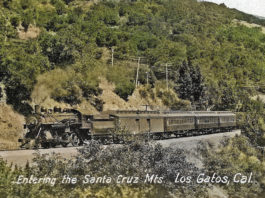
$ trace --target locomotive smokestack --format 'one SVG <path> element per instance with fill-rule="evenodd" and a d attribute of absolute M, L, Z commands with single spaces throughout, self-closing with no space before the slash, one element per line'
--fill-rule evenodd
<path fill-rule="evenodd" d="M 61 108 L 56 106 L 54 106 L 54 111 L 55 113 L 58 112 L 60 113 L 61 112 Z"/>
<path fill-rule="evenodd" d="M 40 114 L 41 113 L 40 109 L 40 105 L 35 105 L 35 112 L 36 114 Z"/>

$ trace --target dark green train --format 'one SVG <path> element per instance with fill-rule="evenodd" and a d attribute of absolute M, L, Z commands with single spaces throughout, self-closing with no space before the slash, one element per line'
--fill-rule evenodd
<path fill-rule="evenodd" d="M 24 126 L 25 130 L 25 134 L 23 138 L 18 140 L 22 143 L 20 147 L 26 147 L 29 145 L 36 147 L 40 147 L 47 148 L 61 145 L 65 147 L 70 145 L 75 146 L 81 145 L 92 139 L 100 141 L 104 143 L 119 143 L 136 138 L 153 139 L 162 139 L 174 137 L 197 135 L 230 131 L 236 128 L 236 114 L 226 111 L 126 111 L 113 111 L 107 112 L 97 115 L 86 115 L 74 109 L 65 109 L 55 108 L 43 113 L 37 108 L 32 120 L 29 119 L 28 123 Z"/>

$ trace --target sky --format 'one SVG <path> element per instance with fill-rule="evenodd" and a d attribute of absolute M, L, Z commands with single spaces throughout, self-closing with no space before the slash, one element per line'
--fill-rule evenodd
<path fill-rule="evenodd" d="M 231 8 L 235 8 L 246 13 L 259 16 L 265 17 L 265 0 L 203 0 L 206 1 L 213 2 L 219 4 L 224 3 L 227 7 Z"/>

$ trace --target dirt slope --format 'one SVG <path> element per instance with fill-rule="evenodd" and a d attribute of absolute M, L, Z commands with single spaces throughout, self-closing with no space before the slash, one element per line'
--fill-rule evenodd
<path fill-rule="evenodd" d="M 128 101 L 126 101 L 121 98 L 114 92 L 115 88 L 115 86 L 111 83 L 106 80 L 106 79 L 102 78 L 101 80 L 100 87 L 103 91 L 101 96 L 99 96 L 100 99 L 104 101 L 103 110 L 103 111 L 112 110 L 145 110 L 145 106 L 142 105 L 149 105 L 156 108 L 160 109 L 164 109 L 166 108 L 163 104 L 161 99 L 155 98 L 155 100 L 154 100 L 150 98 L 144 98 L 140 96 L 139 89 L 140 91 L 141 87 L 135 89 L 132 95 L 128 97 Z"/>
<path fill-rule="evenodd" d="M 0 104 L 0 149 L 13 149 L 18 148 L 19 142 L 18 144 L 18 139 L 22 134 L 24 121 L 24 117 L 14 111 L 11 106 L 3 104 Z"/>

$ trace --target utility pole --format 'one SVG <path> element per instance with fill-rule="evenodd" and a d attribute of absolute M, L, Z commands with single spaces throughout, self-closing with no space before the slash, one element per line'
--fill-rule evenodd
<path fill-rule="evenodd" d="M 136 76 L 136 80 L 135 84 L 136 82 L 136 88 L 138 84 L 138 77 L 139 73 L 140 63 L 141 57 L 138 57 L 138 63 Z"/>
<path fill-rule="evenodd" d="M 168 64 L 166 62 L 166 80 L 167 90 L 168 92 L 168 66 L 167 68 Z"/>
<path fill-rule="evenodd" d="M 167 63 L 165 64 L 166 70 L 166 82 L 167 89 L 168 91 L 169 86 L 168 83 L 169 85 L 168 80 L 168 67 L 173 66 L 171 64 Z"/>
<path fill-rule="evenodd" d="M 146 72 L 147 77 L 146 75 L 147 86 L 149 83 L 149 72 Z"/>
<path fill-rule="evenodd" d="M 131 60 L 137 60 L 137 68 L 136 72 L 135 85 L 137 88 L 138 84 L 139 75 L 140 65 L 142 60 L 145 60 L 145 57 L 131 57 Z"/>
<path fill-rule="evenodd" d="M 111 49 L 112 54 L 111 58 L 112 68 L 114 64 L 114 48 L 112 46 Z"/>

